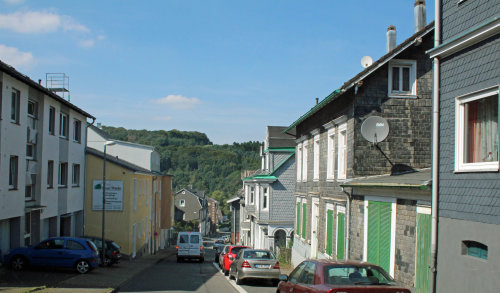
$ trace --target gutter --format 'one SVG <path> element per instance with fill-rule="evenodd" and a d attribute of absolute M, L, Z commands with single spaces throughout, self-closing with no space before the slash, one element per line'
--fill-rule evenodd
<path fill-rule="evenodd" d="M 345 243 L 345 259 L 348 260 L 350 259 L 350 252 L 349 248 L 350 246 L 350 218 L 351 212 L 350 212 L 352 197 L 351 198 L 352 191 L 352 187 L 351 189 L 351 193 L 347 192 L 343 186 L 342 190 L 346 195 L 347 200 L 346 205 L 346 229 L 345 234 L 346 232 Z"/>
<path fill-rule="evenodd" d="M 433 102 L 432 147 L 432 197 L 431 212 L 432 216 L 431 223 L 431 248 L 430 285 L 429 292 L 434 293 L 436 292 L 437 258 L 437 248 L 438 226 L 438 197 L 439 177 L 438 173 L 439 163 L 439 105 L 439 94 L 440 66 L 439 59 L 436 55 L 433 59 Z M 434 43 L 434 47 L 439 47 L 441 40 L 441 1 L 435 1 L 435 20 Z"/>

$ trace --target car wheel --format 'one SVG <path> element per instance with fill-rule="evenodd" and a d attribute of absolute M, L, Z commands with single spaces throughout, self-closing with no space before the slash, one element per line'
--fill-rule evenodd
<path fill-rule="evenodd" d="M 280 281 L 279 279 L 274 279 L 276 280 L 272 280 L 272 283 L 273 287 L 277 287 Z"/>
<path fill-rule="evenodd" d="M 243 282 L 244 281 L 240 278 L 239 273 L 240 272 L 236 272 L 236 276 L 235 278 L 236 284 L 241 285 Z"/>
<path fill-rule="evenodd" d="M 16 256 L 11 260 L 10 264 L 12 269 L 15 270 L 19 271 L 24 269 L 27 267 L 28 263 L 27 259 L 25 257 L 21 256 Z"/>
<path fill-rule="evenodd" d="M 113 264 L 111 259 L 109 258 L 105 258 L 104 263 L 104 265 L 109 267 L 110 266 Z"/>
<path fill-rule="evenodd" d="M 223 269 L 224 275 L 227 276 L 229 275 L 229 271 L 224 268 Z"/>
<path fill-rule="evenodd" d="M 229 274 L 229 278 L 230 280 L 234 278 L 235 278 L 233 274 L 232 275 L 232 271 L 230 267 Z"/>
<path fill-rule="evenodd" d="M 90 269 L 90 267 L 89 263 L 85 260 L 79 260 L 75 265 L 75 269 L 78 273 L 83 274 L 87 273 Z"/>

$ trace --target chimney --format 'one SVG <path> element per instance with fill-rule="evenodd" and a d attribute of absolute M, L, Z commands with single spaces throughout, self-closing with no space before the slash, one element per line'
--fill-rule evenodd
<path fill-rule="evenodd" d="M 316 100 L 316 106 L 319 102 L 319 98 L 315 98 Z"/>
<path fill-rule="evenodd" d="M 42 79 L 38 79 L 39 86 L 40 85 L 42 84 Z"/>
<path fill-rule="evenodd" d="M 414 25 L 415 33 L 421 30 L 425 27 L 426 23 L 426 11 L 425 0 L 415 0 L 414 7 Z"/>
<path fill-rule="evenodd" d="M 386 51 L 387 53 L 393 50 L 396 46 L 396 27 L 392 25 L 389 25 L 387 29 L 387 36 Z"/>

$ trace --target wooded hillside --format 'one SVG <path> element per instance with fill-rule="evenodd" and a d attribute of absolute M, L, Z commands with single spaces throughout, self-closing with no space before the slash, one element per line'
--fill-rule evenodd
<path fill-rule="evenodd" d="M 260 166 L 259 148 L 262 143 L 256 142 L 234 143 L 230 145 L 214 145 L 204 133 L 173 130 L 167 131 L 130 130 L 107 126 L 103 126 L 103 130 L 114 139 L 153 146 L 161 155 L 161 169 L 163 173 L 173 175 L 173 184 L 174 192 L 189 185 L 196 189 L 205 191 L 208 196 L 219 201 L 224 215 L 229 215 L 229 208 L 226 204 L 226 200 L 235 196 L 238 190 L 242 185 L 240 176 L 242 170 L 257 170 Z"/>

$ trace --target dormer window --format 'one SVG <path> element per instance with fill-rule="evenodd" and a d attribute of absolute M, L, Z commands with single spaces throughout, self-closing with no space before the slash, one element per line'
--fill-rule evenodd
<path fill-rule="evenodd" d="M 389 97 L 401 98 L 412 97 L 416 97 L 416 60 L 393 60 L 389 62 L 388 79 L 388 93 Z"/>

